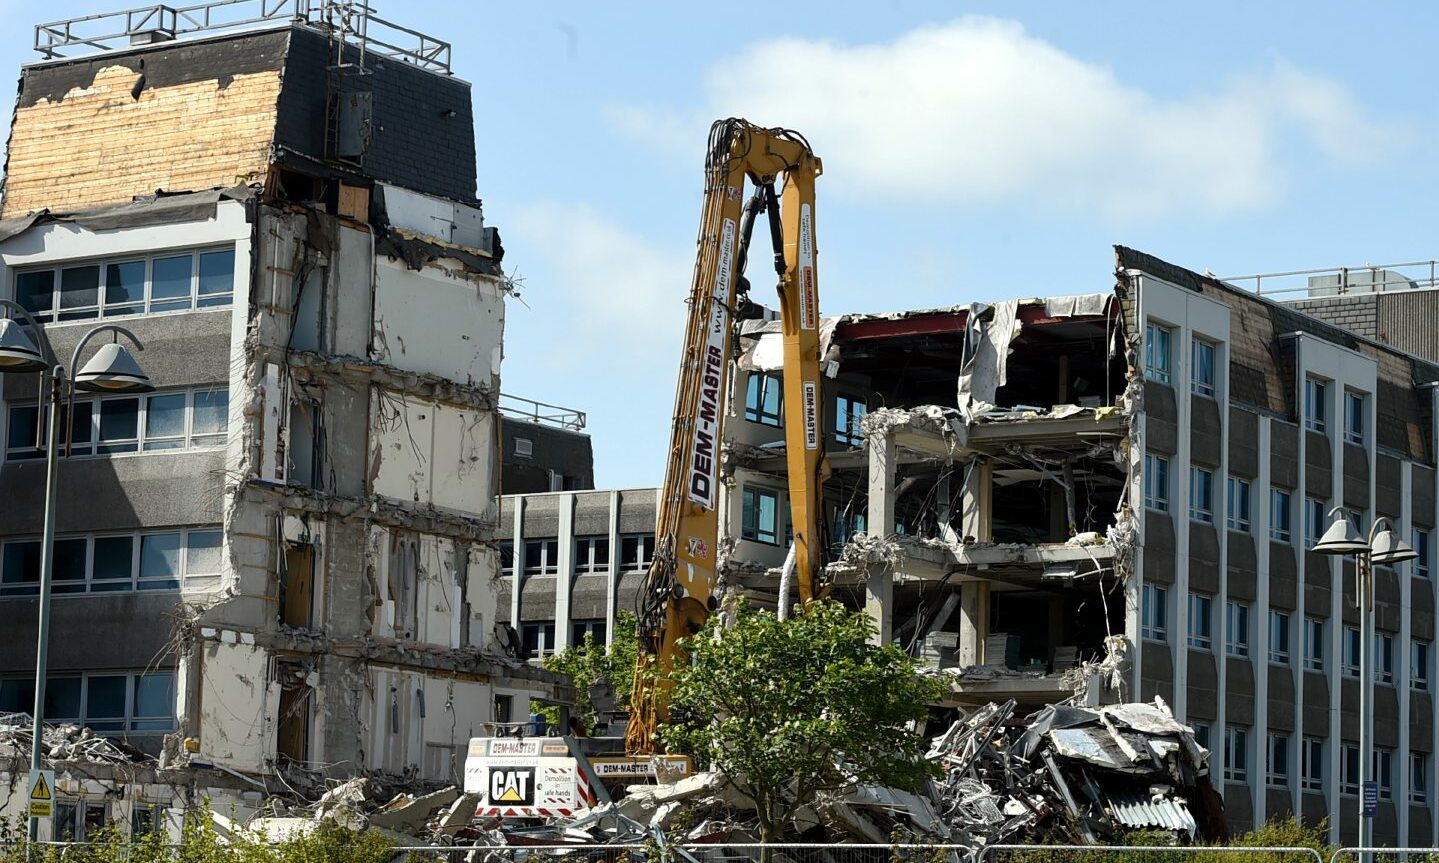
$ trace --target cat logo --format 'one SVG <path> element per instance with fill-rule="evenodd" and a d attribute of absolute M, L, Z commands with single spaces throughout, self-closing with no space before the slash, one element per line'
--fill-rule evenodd
<path fill-rule="evenodd" d="M 493 767 L 490 772 L 489 802 L 493 804 L 502 803 L 520 805 L 533 805 L 535 784 L 535 771 L 533 767 L 525 768 Z"/>

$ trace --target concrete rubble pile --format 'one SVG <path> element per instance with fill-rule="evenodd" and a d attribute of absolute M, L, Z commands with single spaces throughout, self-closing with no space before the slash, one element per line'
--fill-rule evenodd
<path fill-rule="evenodd" d="M 45 725 L 43 732 L 43 757 L 52 761 L 71 761 L 95 764 L 141 764 L 154 761 L 150 756 L 121 740 L 100 736 L 88 728 L 73 724 L 64 724 L 56 726 Z M 33 738 L 31 715 L 27 714 L 0 714 L 0 758 L 29 759 Z"/>

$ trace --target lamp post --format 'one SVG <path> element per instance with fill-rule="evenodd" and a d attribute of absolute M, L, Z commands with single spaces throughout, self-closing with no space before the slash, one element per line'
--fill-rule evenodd
<path fill-rule="evenodd" d="M 1313 549 L 1316 553 L 1339 556 L 1353 554 L 1356 558 L 1356 602 L 1360 616 L 1360 725 L 1358 846 L 1372 848 L 1372 820 L 1364 797 L 1373 767 L 1374 754 L 1371 730 L 1373 703 L 1372 655 L 1374 634 L 1373 615 L 1373 564 L 1389 565 L 1417 558 L 1417 552 L 1389 529 L 1387 518 L 1377 518 L 1369 530 L 1367 541 L 1360 535 L 1340 507 L 1334 507 L 1328 514 L 1336 518 Z M 1369 863 L 1373 856 L 1365 852 L 1362 863 Z"/>
<path fill-rule="evenodd" d="M 73 409 L 74 392 L 139 393 L 153 391 L 152 384 L 125 347 L 118 343 L 118 335 L 123 335 L 142 351 L 144 345 L 127 329 L 114 325 L 100 325 L 89 330 L 74 348 L 68 369 L 77 367 L 83 348 L 97 335 L 110 331 L 117 340 L 102 346 L 91 360 L 70 379 L 66 367 L 59 364 L 46 334 L 23 307 L 11 301 L 0 299 L 0 307 L 21 318 L 38 338 L 44 353 L 13 318 L 0 319 L 0 374 L 40 372 L 39 397 L 49 401 L 45 428 L 46 480 L 41 548 L 36 665 L 32 733 L 31 770 L 41 769 L 43 756 L 43 723 L 47 668 L 51 582 L 53 574 L 58 451 L 60 440 L 61 407 L 67 396 Z M 38 819 L 29 818 L 29 840 L 38 840 Z"/>

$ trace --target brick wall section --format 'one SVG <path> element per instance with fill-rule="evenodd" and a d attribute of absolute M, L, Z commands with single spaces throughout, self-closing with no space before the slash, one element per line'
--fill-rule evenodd
<path fill-rule="evenodd" d="M 268 165 L 286 33 L 251 34 L 221 42 L 209 41 L 30 67 L 23 71 L 8 149 L 2 218 L 42 209 L 65 212 L 129 200 L 161 190 L 184 191 L 234 185 L 261 180 Z"/>
<path fill-rule="evenodd" d="M 1373 339 L 1378 338 L 1378 304 L 1375 295 L 1352 295 L 1293 301 L 1287 302 L 1290 306 L 1362 336 Z"/>

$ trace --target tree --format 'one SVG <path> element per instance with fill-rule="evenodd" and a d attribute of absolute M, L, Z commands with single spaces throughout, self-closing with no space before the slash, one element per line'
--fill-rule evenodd
<path fill-rule="evenodd" d="M 607 649 L 606 645 L 595 641 L 591 633 L 586 633 L 583 644 L 571 647 L 545 658 L 543 665 L 548 670 L 564 673 L 572 678 L 577 694 L 574 716 L 588 729 L 593 729 L 598 721 L 598 714 L 589 697 L 591 687 L 597 684 L 607 685 L 613 693 L 617 704 L 624 708 L 629 702 L 638 650 L 636 619 L 634 613 L 624 612 L 618 616 L 612 645 Z M 558 723 L 558 708 L 550 708 L 554 715 L 543 709 L 552 726 Z"/>
<path fill-rule="evenodd" d="M 718 768 L 732 787 L 756 802 L 762 842 L 771 842 L 818 793 L 870 782 L 917 792 L 937 770 L 922 755 L 922 737 L 912 728 L 939 694 L 939 684 L 917 675 L 915 661 L 897 648 L 869 643 L 876 629 L 870 617 L 832 602 L 818 602 L 787 621 L 742 609 L 733 627 L 714 626 L 686 642 L 692 661 L 672 672 L 671 720 L 659 733 L 669 751 L 681 751 Z"/>

